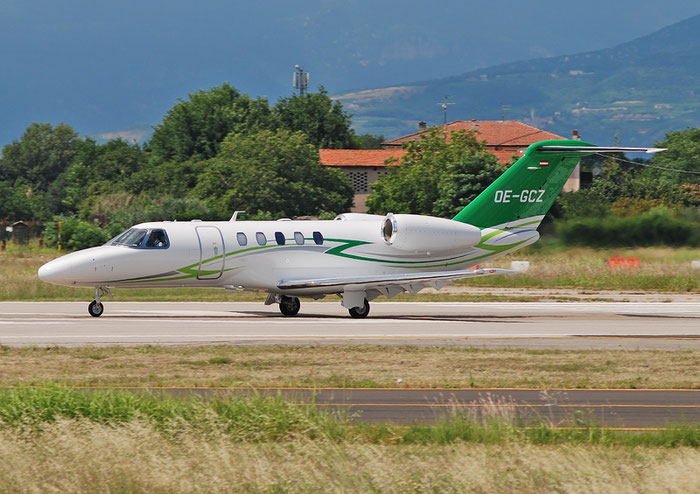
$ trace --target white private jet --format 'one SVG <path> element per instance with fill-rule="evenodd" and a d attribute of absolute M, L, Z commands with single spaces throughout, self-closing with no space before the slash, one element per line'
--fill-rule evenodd
<path fill-rule="evenodd" d="M 327 221 L 237 221 L 236 214 L 229 221 L 153 222 L 136 225 L 101 246 L 70 253 L 44 265 L 37 271 L 41 280 L 60 285 L 95 288 L 95 296 L 88 309 L 90 315 L 99 317 L 105 309 L 100 296 L 111 295 L 110 287 L 216 287 L 231 290 L 251 290 L 268 292 L 266 305 L 277 303 L 282 314 L 294 317 L 300 310 L 299 297 L 321 298 L 328 294 L 342 295 L 342 304 L 354 318 L 365 318 L 370 310 L 369 301 L 381 295 L 392 297 L 403 292 L 415 293 L 426 287 L 441 288 L 454 279 L 514 273 L 504 269 L 468 269 L 534 243 L 540 237 L 537 228 L 581 157 L 602 152 L 658 152 L 658 148 L 597 147 L 581 141 L 551 140 L 530 145 L 522 157 L 452 219 L 406 214 L 377 215 L 346 213 Z"/>

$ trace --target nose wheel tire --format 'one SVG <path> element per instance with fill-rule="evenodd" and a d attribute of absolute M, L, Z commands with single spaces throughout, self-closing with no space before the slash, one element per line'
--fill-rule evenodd
<path fill-rule="evenodd" d="M 358 319 L 367 317 L 370 311 L 370 307 L 369 303 L 365 298 L 363 307 L 355 307 L 349 309 L 349 313 L 352 318 L 356 318 Z"/>
<path fill-rule="evenodd" d="M 93 300 L 89 305 L 88 310 L 89 314 L 94 317 L 98 317 L 102 315 L 104 311 L 104 307 L 102 303 L 95 300 Z"/>
<path fill-rule="evenodd" d="M 300 303 L 299 298 L 295 297 L 283 296 L 279 304 L 279 308 L 281 313 L 286 316 L 293 316 L 297 315 L 300 309 Z"/>

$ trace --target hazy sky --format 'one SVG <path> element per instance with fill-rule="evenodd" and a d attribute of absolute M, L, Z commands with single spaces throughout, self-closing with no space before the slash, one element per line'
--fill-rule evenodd
<path fill-rule="evenodd" d="M 157 123 L 178 98 L 186 98 L 189 93 L 228 81 L 251 96 L 266 95 L 272 100 L 291 93 L 292 68 L 297 62 L 312 73 L 312 87 L 322 84 L 332 93 L 459 74 L 479 67 L 528 58 L 574 53 L 608 47 L 649 33 L 700 12 L 700 6 L 687 0 L 643 1 L 621 0 L 555 1 L 551 0 L 507 1 L 416 1 L 309 0 L 305 2 L 271 1 L 250 2 L 169 0 L 165 1 L 124 0 L 109 3 L 83 0 L 40 1 L 0 0 L 0 146 L 19 136 L 32 121 L 66 122 L 82 133 L 95 133 Z"/>

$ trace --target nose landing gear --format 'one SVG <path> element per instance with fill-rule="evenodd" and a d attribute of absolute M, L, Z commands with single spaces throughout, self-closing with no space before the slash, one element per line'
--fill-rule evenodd
<path fill-rule="evenodd" d="M 88 309 L 89 314 L 94 317 L 98 317 L 102 315 L 104 311 L 104 306 L 101 302 L 101 296 L 108 295 L 112 300 L 113 296 L 108 287 L 95 287 L 95 297 L 93 301 L 89 304 Z"/>

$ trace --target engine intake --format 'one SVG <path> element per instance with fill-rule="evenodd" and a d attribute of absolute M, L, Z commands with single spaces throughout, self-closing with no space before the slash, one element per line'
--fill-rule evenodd
<path fill-rule="evenodd" d="M 386 244 L 400 250 L 425 253 L 457 250 L 475 246 L 481 239 L 481 230 L 475 226 L 447 219 L 428 216 L 405 214 L 394 215 L 389 213 L 382 223 L 381 234 L 383 239 Z"/>

